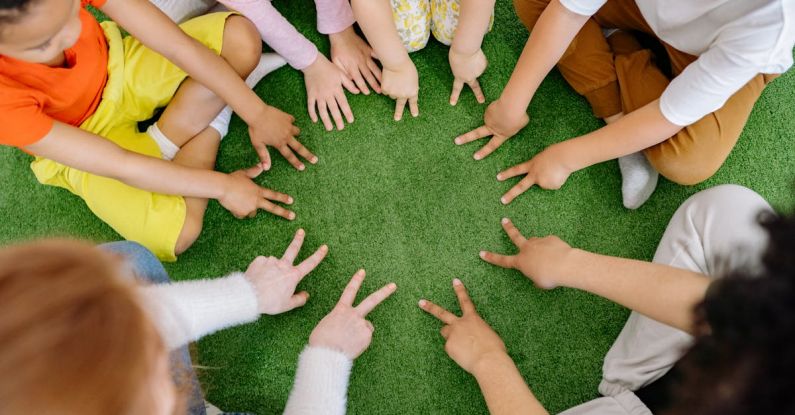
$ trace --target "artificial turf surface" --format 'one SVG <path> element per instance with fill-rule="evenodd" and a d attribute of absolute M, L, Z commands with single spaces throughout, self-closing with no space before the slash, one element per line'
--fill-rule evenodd
<path fill-rule="evenodd" d="M 255 219 L 236 220 L 216 202 L 210 203 L 202 236 L 176 263 L 166 265 L 175 280 L 214 277 L 245 268 L 256 255 L 280 255 L 299 226 L 308 232 L 302 258 L 323 243 L 330 245 L 329 257 L 299 287 L 312 293 L 310 302 L 301 309 L 205 337 L 199 343 L 199 364 L 209 400 L 226 409 L 266 414 L 281 412 L 292 384 L 297 358 L 315 324 L 333 307 L 350 276 L 361 266 L 369 273 L 358 298 L 393 280 L 399 291 L 369 316 L 376 328 L 372 346 L 356 361 L 350 384 L 348 409 L 351 414 L 465 414 L 487 412 L 475 381 L 444 354 L 439 322 L 417 309 L 417 299 L 428 298 L 455 311 L 459 310 L 449 282 L 459 276 L 467 286 L 481 314 L 502 337 L 526 381 L 551 413 L 596 397 L 602 359 L 625 321 L 627 310 L 589 294 L 566 289 L 542 292 L 516 271 L 501 270 L 480 261 L 478 250 L 513 251 L 513 247 L 500 228 L 500 218 L 509 215 L 526 235 L 556 234 L 574 246 L 606 254 L 650 260 L 671 214 L 690 194 L 722 183 L 737 183 L 754 189 L 781 211 L 793 206 L 795 106 L 795 74 L 786 74 L 770 85 L 757 105 L 736 148 L 720 171 L 710 180 L 696 187 L 680 187 L 662 179 L 650 201 L 635 212 L 621 207 L 619 171 L 616 162 L 607 162 L 574 174 L 559 192 L 533 189 L 506 207 L 498 199 L 513 183 L 497 183 L 496 172 L 530 158 L 548 145 L 601 127 L 585 102 L 568 87 L 556 71 L 545 80 L 531 105 L 531 124 L 484 161 L 475 162 L 471 157 L 477 145 L 458 147 L 451 142 L 456 135 L 480 125 L 485 106 L 478 105 L 468 90 L 456 108 L 447 104 L 452 78 L 447 61 L 447 48 L 432 40 L 426 49 L 411 55 L 420 74 L 420 118 L 392 122 L 394 103 L 384 96 L 349 96 L 357 121 L 340 132 L 328 133 L 308 120 L 302 74 L 286 67 L 269 76 L 255 89 L 267 102 L 297 116 L 302 142 L 319 155 L 320 163 L 302 172 L 295 171 L 274 150 L 275 167 L 258 182 L 296 197 L 294 223 L 261 212 Z M 47 236 L 72 236 L 101 242 L 120 239 L 111 229 L 93 216 L 79 199 L 62 190 L 38 185 L 29 169 L 30 156 L 11 148 L 1 148 L 0 205 L 4 219 L 0 225 L 0 242 L 5 243 Z M 483 48 L 491 64 L 480 80 L 489 101 L 498 97 L 528 36 L 508 1 L 498 1 L 494 30 L 486 37 Z M 256 163 L 244 124 L 236 117 L 219 153 L 218 170 L 229 172 Z M 314 8 L 309 1 L 276 0 L 276 7 L 327 54 L 328 42 L 314 31 Z"/>

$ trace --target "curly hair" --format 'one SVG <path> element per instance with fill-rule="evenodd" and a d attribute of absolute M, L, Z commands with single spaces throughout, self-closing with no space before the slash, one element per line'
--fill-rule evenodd
<path fill-rule="evenodd" d="M 706 298 L 696 309 L 696 341 L 680 363 L 682 379 L 671 391 L 676 398 L 672 414 L 732 415 L 749 414 L 795 413 L 795 395 L 792 390 L 795 365 L 795 214 L 788 217 L 768 217 L 760 219 L 769 236 L 769 244 L 763 258 L 763 269 L 756 273 L 745 270 L 738 270 L 712 284 Z"/>

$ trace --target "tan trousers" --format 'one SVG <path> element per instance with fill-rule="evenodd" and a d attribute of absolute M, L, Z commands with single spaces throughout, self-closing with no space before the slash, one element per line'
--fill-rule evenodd
<path fill-rule="evenodd" d="M 671 80 L 655 64 L 651 51 L 642 47 L 629 32 L 640 32 L 656 37 L 633 0 L 608 0 L 606 4 L 588 21 L 574 39 L 558 63 L 558 68 L 569 84 L 588 100 L 596 116 L 602 118 L 621 113 L 629 113 L 659 98 Z M 664 176 L 674 182 L 685 185 L 697 184 L 711 177 L 721 166 L 735 145 L 756 102 L 766 85 L 777 76 L 759 74 L 733 95 L 723 107 L 688 126 L 667 140 L 644 151 L 651 164 Z M 514 0 L 516 13 L 530 31 L 551 0 Z M 677 76 L 698 57 L 684 53 L 660 41 L 670 59 L 672 76 Z M 606 39 L 601 28 L 615 28 L 623 30 Z"/>
<path fill-rule="evenodd" d="M 749 189 L 735 185 L 721 185 L 695 194 L 682 204 L 672 217 L 657 249 L 653 262 L 704 274 L 712 278 L 719 278 L 737 269 L 749 269 L 757 272 L 761 266 L 760 260 L 768 243 L 767 233 L 758 223 L 759 213 L 772 212 L 772 208 L 760 195 Z M 599 391 L 603 396 L 563 412 L 559 415 L 652 415 L 651 410 L 633 393 L 660 378 L 677 362 L 693 342 L 688 334 L 633 311 L 620 334 L 605 357 Z"/>

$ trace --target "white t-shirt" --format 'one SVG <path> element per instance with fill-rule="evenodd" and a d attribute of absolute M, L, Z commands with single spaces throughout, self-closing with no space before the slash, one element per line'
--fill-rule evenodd
<path fill-rule="evenodd" d="M 660 99 L 660 108 L 663 114 L 670 122 L 682 126 L 689 125 L 722 107 L 729 98 L 755 76 L 760 73 L 783 73 L 793 65 L 793 47 L 795 43 L 795 0 L 635 0 L 641 13 L 659 38 L 680 51 L 699 57 L 669 84 Z M 560 0 L 565 7 L 575 13 L 589 16 L 595 14 L 608 0 Z"/>

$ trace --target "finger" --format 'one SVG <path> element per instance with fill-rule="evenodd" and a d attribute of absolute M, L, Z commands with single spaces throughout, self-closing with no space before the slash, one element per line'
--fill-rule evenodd
<path fill-rule="evenodd" d="M 250 219 L 255 217 L 257 213 L 256 209 L 255 211 L 253 211 L 247 215 L 245 217 Z M 244 217 L 240 216 L 235 216 L 239 219 L 241 219 Z"/>
<path fill-rule="evenodd" d="M 316 101 L 314 97 L 310 97 L 308 101 L 308 111 L 312 122 L 315 123 L 318 121 L 318 116 L 316 110 Z"/>
<path fill-rule="evenodd" d="M 369 321 L 365 320 L 365 323 L 368 328 L 371 332 L 371 333 L 374 332 L 374 325 Z"/>
<path fill-rule="evenodd" d="M 289 220 L 295 219 L 295 213 L 273 203 L 265 199 L 260 199 L 259 208 Z"/>
<path fill-rule="evenodd" d="M 515 246 L 519 247 L 526 242 L 526 239 L 521 233 L 513 224 L 509 218 L 503 218 L 501 222 L 503 228 Z"/>
<path fill-rule="evenodd" d="M 271 160 L 269 152 L 266 145 L 262 145 L 255 148 L 257 152 L 261 162 L 262 170 L 266 171 L 270 170 L 271 166 Z"/>
<path fill-rule="evenodd" d="M 506 141 L 508 137 L 503 136 L 496 133 L 492 138 L 486 145 L 476 152 L 473 156 L 475 160 L 480 160 L 491 154 L 493 152 Z"/>
<path fill-rule="evenodd" d="M 476 79 L 472 81 L 468 83 L 468 84 L 473 91 L 474 94 L 478 103 L 482 104 L 485 103 L 485 96 L 477 79 Z"/>
<path fill-rule="evenodd" d="M 479 139 L 492 135 L 491 129 L 484 125 L 455 138 L 454 142 L 458 145 L 466 144 Z"/>
<path fill-rule="evenodd" d="M 323 245 L 310 256 L 296 266 L 298 273 L 299 277 L 299 281 L 315 269 L 320 263 L 324 259 L 328 252 L 328 245 Z"/>
<path fill-rule="evenodd" d="M 299 252 L 303 243 L 305 237 L 305 233 L 303 229 L 299 229 L 294 236 L 294 238 L 288 246 L 283 255 L 281 259 L 287 262 L 292 265 Z"/>
<path fill-rule="evenodd" d="M 291 130 L 291 134 L 294 136 L 296 136 L 300 135 L 301 131 L 298 127 L 293 125 Z"/>
<path fill-rule="evenodd" d="M 455 77 L 450 98 L 450 105 L 455 106 L 459 99 L 460 94 L 463 88 L 464 82 L 458 78 Z"/>
<path fill-rule="evenodd" d="M 521 175 L 528 174 L 528 164 L 529 163 L 525 162 L 514 166 L 499 173 L 498 172 L 497 178 L 499 181 L 503 181 L 507 179 Z"/>
<path fill-rule="evenodd" d="M 474 304 L 468 294 L 468 293 L 461 280 L 457 278 L 453 280 L 453 287 L 459 302 L 462 312 L 464 315 L 476 312 Z"/>
<path fill-rule="evenodd" d="M 288 303 L 288 307 L 289 307 L 288 311 L 296 308 L 304 306 L 307 302 L 309 298 L 309 292 L 303 291 L 296 294 L 291 297 Z"/>
<path fill-rule="evenodd" d="M 364 270 L 360 268 L 353 276 L 343 291 L 343 292 L 338 303 L 339 305 L 343 305 L 352 306 L 359 289 L 366 275 Z"/>
<path fill-rule="evenodd" d="M 361 74 L 366 80 L 369 85 L 374 89 L 377 94 L 381 92 L 379 83 L 373 72 L 373 69 L 368 64 L 366 68 L 361 68 Z M 373 62 L 373 66 L 377 69 L 377 67 Z"/>
<path fill-rule="evenodd" d="M 380 93 L 380 84 L 382 81 L 382 74 L 381 70 L 378 66 L 373 60 L 368 60 L 367 66 L 370 70 L 373 75 L 378 82 L 377 84 L 370 83 L 376 91 Z"/>
<path fill-rule="evenodd" d="M 442 327 L 440 331 L 441 336 L 446 340 L 449 338 L 452 329 L 450 325 L 446 325 Z"/>
<path fill-rule="evenodd" d="M 513 201 L 517 197 L 526 191 L 530 188 L 535 184 L 531 177 L 527 176 L 518 183 L 513 187 L 501 198 L 501 202 L 506 205 Z"/>
<path fill-rule="evenodd" d="M 274 201 L 276 201 L 287 204 L 292 204 L 294 200 L 292 197 L 286 194 L 263 188 L 262 195 L 265 198 Z"/>
<path fill-rule="evenodd" d="M 419 301 L 419 307 L 439 320 L 446 324 L 450 324 L 457 320 L 458 317 L 453 314 L 445 309 L 441 307 L 430 301 L 423 299 Z"/>
<path fill-rule="evenodd" d="M 259 176 L 263 171 L 261 163 L 251 167 L 244 170 L 244 172 L 248 178 L 253 179 Z"/>
<path fill-rule="evenodd" d="M 359 88 L 357 86 L 351 78 L 346 74 L 342 76 L 341 80 L 344 87 L 350 92 L 354 94 L 359 94 L 360 92 Z"/>
<path fill-rule="evenodd" d="M 327 105 L 330 111 L 337 128 L 337 130 L 344 130 L 344 124 L 340 110 L 337 102 L 334 98 L 330 98 L 327 102 Z"/>
<path fill-rule="evenodd" d="M 305 170 L 305 166 L 295 155 L 291 149 L 288 145 L 284 145 L 278 148 L 279 151 L 286 160 L 298 170 L 301 171 Z"/>
<path fill-rule="evenodd" d="M 381 303 L 395 292 L 397 288 L 396 283 L 390 283 L 371 294 L 362 301 L 355 309 L 359 314 L 360 316 L 364 317 L 367 315 Z"/>
<path fill-rule="evenodd" d="M 353 114 L 346 97 L 344 93 L 339 93 L 336 97 L 337 102 L 348 123 L 354 123 L 354 118 Z"/>
<path fill-rule="evenodd" d="M 514 268 L 514 256 L 508 256 L 494 253 L 487 251 L 481 251 L 479 255 L 481 259 L 491 264 L 504 268 Z"/>
<path fill-rule="evenodd" d="M 418 100 L 418 96 L 414 96 L 409 99 L 409 106 L 412 117 L 416 117 L 419 116 Z"/>
<path fill-rule="evenodd" d="M 370 95 L 370 90 L 368 87 L 364 77 L 360 72 L 358 68 L 352 70 L 352 78 L 354 82 L 358 88 L 364 95 Z"/>
<path fill-rule="evenodd" d="M 310 163 L 315 164 L 318 162 L 318 157 L 311 152 L 296 139 L 292 138 L 288 143 L 289 147 L 296 151 L 302 157 L 310 162 Z"/>
<path fill-rule="evenodd" d="M 399 98 L 396 100 L 396 104 L 394 118 L 395 121 L 400 121 L 402 118 L 403 114 L 407 101 L 407 99 L 403 98 Z"/>
<path fill-rule="evenodd" d="M 333 130 L 333 125 L 329 116 L 327 106 L 325 101 L 318 101 L 317 105 L 320 117 L 327 132 Z"/>

